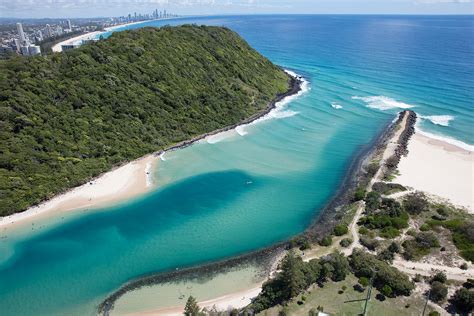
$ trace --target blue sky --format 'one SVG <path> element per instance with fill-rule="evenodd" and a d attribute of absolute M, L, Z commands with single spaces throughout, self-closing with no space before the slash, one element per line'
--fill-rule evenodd
<path fill-rule="evenodd" d="M 81 17 L 104 16 L 115 16 L 124 15 L 130 12 L 137 12 L 141 13 L 150 12 L 155 8 L 168 10 L 182 15 L 236 14 L 287 13 L 311 13 L 318 14 L 332 13 L 355 14 L 474 14 L 474 0 L 0 0 L 0 17 Z"/>

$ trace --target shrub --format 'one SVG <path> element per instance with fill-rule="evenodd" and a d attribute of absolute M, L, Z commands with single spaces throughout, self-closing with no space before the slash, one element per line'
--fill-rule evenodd
<path fill-rule="evenodd" d="M 379 208 L 381 203 L 381 198 L 380 193 L 373 191 L 372 191 L 368 193 L 365 199 L 366 205 L 366 211 L 370 213 L 373 212 Z"/>
<path fill-rule="evenodd" d="M 463 313 L 471 313 L 474 308 L 474 291 L 469 290 L 464 288 L 461 288 L 456 291 L 451 300 L 452 303 L 458 312 Z"/>
<path fill-rule="evenodd" d="M 306 250 L 311 248 L 311 245 L 307 237 L 305 236 L 299 236 L 297 237 L 296 237 L 291 240 L 290 241 L 290 248 L 294 248 L 298 247 L 301 251 Z"/>
<path fill-rule="evenodd" d="M 378 240 L 369 238 L 365 236 L 361 236 L 360 241 L 360 243 L 368 249 L 374 251 L 379 245 L 380 244 Z"/>
<path fill-rule="evenodd" d="M 416 215 L 428 210 L 429 206 L 429 204 L 424 194 L 419 192 L 415 192 L 417 193 L 413 193 L 406 196 L 403 202 L 403 205 L 406 211 L 411 214 Z"/>
<path fill-rule="evenodd" d="M 369 279 L 366 277 L 363 277 L 359 278 L 358 282 L 361 286 L 366 287 L 369 285 Z"/>
<path fill-rule="evenodd" d="M 412 280 L 417 283 L 422 281 L 423 279 L 421 275 L 417 273 L 417 275 L 416 273 Z"/>
<path fill-rule="evenodd" d="M 388 250 L 393 253 L 399 253 L 401 251 L 401 247 L 400 246 L 397 242 L 394 241 L 389 245 Z"/>
<path fill-rule="evenodd" d="M 366 196 L 366 189 L 363 187 L 358 187 L 355 192 L 354 195 L 354 201 L 358 201 L 363 200 Z"/>
<path fill-rule="evenodd" d="M 362 226 L 362 227 L 359 228 L 359 234 L 363 235 L 367 235 L 369 231 L 368 230 L 367 228 Z"/>
<path fill-rule="evenodd" d="M 348 230 L 348 228 L 347 226 L 342 224 L 339 224 L 334 227 L 334 234 L 337 236 L 341 236 L 347 234 Z"/>
<path fill-rule="evenodd" d="M 375 182 L 372 188 L 372 189 L 377 192 L 383 195 L 388 195 L 396 192 L 405 191 L 406 189 L 405 187 L 399 184 L 393 183 L 379 182 Z"/>
<path fill-rule="evenodd" d="M 319 243 L 321 246 L 325 246 L 326 247 L 331 245 L 332 243 L 332 237 L 330 236 L 325 236 L 325 237 L 321 239 Z"/>
<path fill-rule="evenodd" d="M 372 162 L 367 166 L 366 170 L 368 177 L 372 178 L 377 172 L 379 168 L 380 167 L 378 162 Z"/>
<path fill-rule="evenodd" d="M 447 287 L 442 283 L 438 281 L 433 281 L 431 284 L 430 298 L 435 302 L 441 302 L 445 299 L 446 299 L 448 291 Z"/>
<path fill-rule="evenodd" d="M 374 256 L 366 252 L 356 249 L 352 254 L 350 263 L 355 275 L 360 278 L 361 277 L 371 278 L 375 270 L 374 283 L 375 287 L 380 290 L 386 285 L 390 287 L 392 291 L 392 295 L 409 295 L 414 288 L 414 284 L 409 279 L 407 275 L 397 270 L 397 269 L 378 259 Z"/>
<path fill-rule="evenodd" d="M 471 279 L 469 277 L 465 283 L 463 283 L 463 287 L 467 289 L 471 289 L 474 288 L 474 279 Z"/>
<path fill-rule="evenodd" d="M 421 225 L 419 229 L 421 230 L 419 231 L 426 231 L 430 230 L 430 226 L 428 224 L 424 223 L 425 224 Z"/>
<path fill-rule="evenodd" d="M 392 262 L 394 258 L 394 253 L 393 253 L 387 248 L 382 251 L 378 253 L 377 258 L 380 260 L 387 262 L 392 263 Z"/>
<path fill-rule="evenodd" d="M 466 221 L 464 218 L 460 218 L 444 221 L 430 220 L 429 223 L 432 226 L 441 226 L 446 228 L 451 231 L 452 237 L 453 242 L 458 250 L 460 255 L 465 259 L 474 262 L 474 222 L 471 220 Z"/>
<path fill-rule="evenodd" d="M 407 232 L 407 235 L 412 236 L 416 236 L 417 232 L 416 230 L 411 228 L 411 230 L 410 228 Z"/>
<path fill-rule="evenodd" d="M 423 248 L 434 248 L 439 247 L 439 242 L 436 236 L 431 232 L 421 232 L 416 235 L 415 240 L 417 244 L 418 247 Z"/>
<path fill-rule="evenodd" d="M 400 233 L 399 229 L 392 227 L 384 227 L 380 232 L 380 236 L 387 239 L 391 239 L 395 238 L 400 235 Z"/>
<path fill-rule="evenodd" d="M 436 311 L 433 311 L 429 312 L 428 316 L 440 316 L 440 314 Z"/>
<path fill-rule="evenodd" d="M 345 238 L 340 241 L 340 245 L 343 247 L 348 247 L 352 244 L 353 240 L 349 238 Z"/>
<path fill-rule="evenodd" d="M 383 295 L 387 297 L 391 297 L 392 295 L 392 288 L 388 285 L 384 285 L 380 291 Z"/>
<path fill-rule="evenodd" d="M 438 214 L 444 217 L 448 216 L 449 214 L 449 208 L 445 205 L 439 205 L 436 210 Z"/>
<path fill-rule="evenodd" d="M 436 282 L 445 283 L 447 280 L 446 274 L 445 273 L 440 271 L 441 272 L 438 272 L 432 277 L 431 282 Z"/>

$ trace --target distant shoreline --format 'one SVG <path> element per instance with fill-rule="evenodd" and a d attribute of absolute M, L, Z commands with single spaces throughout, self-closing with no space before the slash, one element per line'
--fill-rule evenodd
<path fill-rule="evenodd" d="M 52 46 L 51 49 L 54 52 L 62 52 L 62 45 L 70 45 L 81 40 L 92 40 L 104 33 L 112 31 L 116 29 L 132 25 L 150 22 L 155 21 L 170 20 L 183 18 L 185 17 L 172 17 L 170 18 L 166 18 L 147 20 L 143 21 L 131 22 L 112 26 L 104 28 L 104 31 L 96 31 L 90 32 L 73 37 L 60 42 Z"/>

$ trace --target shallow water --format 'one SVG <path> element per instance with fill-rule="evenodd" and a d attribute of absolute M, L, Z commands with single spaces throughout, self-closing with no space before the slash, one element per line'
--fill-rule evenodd
<path fill-rule="evenodd" d="M 99 302 L 125 282 L 147 274 L 195 265 L 237 255 L 273 244 L 304 230 L 328 201 L 340 184 L 354 155 L 370 143 L 399 110 L 409 107 L 424 116 L 420 127 L 428 132 L 456 139 L 472 146 L 474 83 L 473 74 L 474 46 L 470 35 L 474 30 L 472 17 L 324 16 L 239 16 L 170 20 L 165 23 L 174 24 L 192 22 L 227 26 L 238 32 L 254 47 L 274 62 L 306 77 L 310 90 L 281 109 L 269 119 L 210 138 L 187 148 L 164 154 L 156 171 L 158 189 L 147 195 L 101 212 L 72 215 L 39 231 L 22 231 L 0 240 L 0 249 L 5 255 L 0 255 L 0 309 L 3 315 L 93 315 Z M 146 25 L 158 25 L 162 22 L 151 22 Z"/>
<path fill-rule="evenodd" d="M 192 278 L 175 282 L 167 282 L 153 286 L 147 286 L 127 293 L 120 298 L 114 305 L 111 315 L 123 315 L 129 313 L 134 313 L 172 307 L 178 307 L 184 305 L 188 297 L 192 295 L 200 302 L 254 288 L 259 287 L 263 280 L 264 271 L 259 267 L 250 265 L 236 267 L 224 273 L 220 273 L 206 278 Z"/>

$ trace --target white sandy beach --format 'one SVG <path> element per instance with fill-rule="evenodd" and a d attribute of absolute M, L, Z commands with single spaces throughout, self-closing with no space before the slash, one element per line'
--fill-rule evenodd
<path fill-rule="evenodd" d="M 68 45 L 84 40 L 91 40 L 95 38 L 102 33 L 104 33 L 104 31 L 94 31 L 71 38 L 58 43 L 53 46 L 52 47 L 52 51 L 55 52 L 62 52 L 62 45 Z M 105 32 L 113 31 L 113 30 L 127 26 L 137 24 L 153 21 L 156 21 L 154 20 L 147 20 L 145 21 L 139 21 L 116 25 L 109 27 L 105 28 Z M 166 18 L 158 19 L 159 20 L 178 19 L 180 17 L 174 17 L 170 18 Z"/>
<path fill-rule="evenodd" d="M 152 155 L 148 155 L 104 174 L 98 178 L 58 196 L 39 205 L 31 208 L 23 212 L 4 217 L 0 217 L 0 228 L 13 226 L 41 216 L 51 216 L 59 212 L 102 206 L 119 202 L 145 193 L 153 188 L 152 177 L 152 169 L 159 158 Z"/>
<path fill-rule="evenodd" d="M 474 212 L 474 152 L 467 150 L 447 142 L 429 137 L 417 131 L 410 140 L 408 147 L 409 153 L 406 157 L 402 157 L 398 167 L 400 174 L 393 182 L 435 195 L 448 200 L 455 205 L 467 208 L 470 212 Z"/>
<path fill-rule="evenodd" d="M 56 44 L 51 48 L 53 52 L 62 52 L 62 45 L 70 45 L 76 42 L 84 40 L 90 40 L 95 38 L 98 34 L 103 33 L 100 31 L 94 31 L 96 32 L 91 32 L 74 37 L 63 41 Z"/>
<path fill-rule="evenodd" d="M 219 311 L 224 311 L 231 310 L 234 308 L 243 308 L 251 303 L 251 299 L 257 296 L 261 291 L 261 286 L 250 289 L 241 291 L 206 301 L 198 302 L 198 305 L 202 308 L 210 309 L 215 308 Z M 160 315 L 183 315 L 184 307 L 173 307 L 169 308 L 159 309 L 154 310 L 144 311 L 136 313 L 126 314 L 131 316 Z"/>

